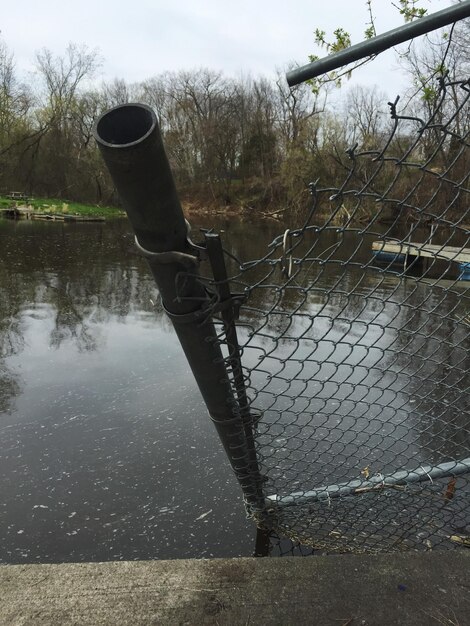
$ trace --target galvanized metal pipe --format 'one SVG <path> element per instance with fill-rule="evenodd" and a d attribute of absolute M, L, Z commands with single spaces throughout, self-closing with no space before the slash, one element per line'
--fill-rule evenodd
<path fill-rule="evenodd" d="M 470 16 L 470 0 L 467 0 L 394 29 L 340 51 L 334 54 L 292 70 L 285 75 L 289 86 L 293 86 L 367 57 L 378 54 L 390 48 L 437 29 L 443 27 Z"/>
<path fill-rule="evenodd" d="M 359 495 L 376 490 L 401 486 L 446 478 L 470 473 L 470 457 L 461 461 L 452 461 L 432 466 L 421 466 L 413 470 L 401 470 L 387 476 L 375 475 L 368 479 L 358 479 L 335 485 L 321 487 L 307 492 L 295 492 L 284 496 L 274 495 L 266 497 L 267 505 L 286 506 L 307 504 L 347 496 Z"/>
<path fill-rule="evenodd" d="M 195 262 L 188 272 L 188 263 L 196 260 L 187 237 L 187 227 L 164 148 L 155 112 L 144 104 L 125 104 L 109 110 L 98 119 L 94 128 L 94 136 L 132 226 L 139 245 L 145 252 L 165 308 L 172 321 L 178 337 L 236 476 L 241 486 L 248 506 L 255 510 L 263 506 L 264 501 L 259 491 L 259 482 L 250 470 L 250 455 L 238 404 L 232 393 L 216 332 L 208 311 L 209 300 L 203 285 L 199 278 Z"/>

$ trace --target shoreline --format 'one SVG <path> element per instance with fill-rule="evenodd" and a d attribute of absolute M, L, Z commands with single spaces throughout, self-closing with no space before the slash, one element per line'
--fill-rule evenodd
<path fill-rule="evenodd" d="M 103 222 L 109 220 L 126 218 L 126 212 L 121 208 L 110 206 L 101 206 L 62 201 L 57 199 L 31 198 L 22 202 L 16 201 L 0 195 L 0 218 L 22 220 L 62 221 L 67 222 Z M 211 203 L 203 204 L 198 202 L 181 200 L 181 205 L 184 213 L 189 219 L 198 217 L 205 218 L 215 217 L 220 218 L 263 221 L 267 220 L 276 222 L 280 224 L 295 221 L 295 216 L 290 216 L 285 208 L 263 210 L 245 206 L 232 204 L 221 207 Z M 365 227 L 377 218 L 373 217 L 362 216 L 362 218 L 348 225 Z M 383 224 L 390 224 L 394 221 L 397 226 L 406 222 L 398 221 L 389 216 L 384 216 L 377 221 Z M 338 227 L 344 226 L 343 215 L 331 222 L 329 226 Z M 318 213 L 316 217 L 323 222 L 330 221 L 327 215 Z M 470 225 L 461 225 L 460 228 L 465 231 L 470 231 Z"/>
<path fill-rule="evenodd" d="M 7 196 L 0 196 L 0 215 L 8 219 L 35 219 L 52 220 L 75 221 L 101 221 L 123 217 L 126 215 L 124 211 L 116 207 L 91 205 L 82 203 L 68 202 L 59 199 L 47 198 L 28 198 L 20 201 L 8 198 Z"/>

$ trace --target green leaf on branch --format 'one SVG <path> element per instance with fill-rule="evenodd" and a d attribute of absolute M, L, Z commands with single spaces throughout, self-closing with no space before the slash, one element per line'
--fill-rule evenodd
<path fill-rule="evenodd" d="M 427 14 L 427 9 L 417 6 L 419 0 L 399 0 L 399 9 L 401 16 L 402 14 L 406 22 L 410 22 L 417 18 L 420 18 Z"/>
<path fill-rule="evenodd" d="M 351 37 L 349 33 L 341 28 L 337 28 L 334 32 L 336 39 L 331 45 L 331 52 L 337 52 L 351 46 Z"/>
<path fill-rule="evenodd" d="M 333 32 L 334 38 L 332 41 L 328 42 L 326 39 L 326 32 L 322 30 L 318 29 L 315 30 L 315 43 L 319 45 L 320 47 L 325 48 L 328 53 L 334 53 L 344 49 L 351 46 L 351 37 L 349 33 L 342 28 L 338 28 Z"/>

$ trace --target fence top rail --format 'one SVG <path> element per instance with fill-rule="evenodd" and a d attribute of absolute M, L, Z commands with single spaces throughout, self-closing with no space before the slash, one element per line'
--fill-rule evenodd
<path fill-rule="evenodd" d="M 466 0 L 457 4 L 389 31 L 367 40 L 354 45 L 324 58 L 294 69 L 286 74 L 287 83 L 291 87 L 369 56 L 378 54 L 394 46 L 453 23 L 470 16 L 470 0 Z"/>

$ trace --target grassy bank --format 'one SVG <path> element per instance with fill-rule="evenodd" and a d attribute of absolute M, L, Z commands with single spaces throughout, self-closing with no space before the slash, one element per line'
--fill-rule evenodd
<path fill-rule="evenodd" d="M 76 202 L 70 202 L 52 198 L 30 198 L 26 201 L 18 201 L 10 199 L 6 196 L 0 195 L 0 210 L 13 207 L 20 207 L 25 206 L 32 207 L 35 212 L 46 214 L 61 214 L 76 215 L 86 217 L 102 217 L 109 219 L 120 217 L 125 217 L 126 213 L 121 209 L 115 207 L 107 206 L 90 205 Z M 222 214 L 228 216 L 242 215 L 247 216 L 257 212 L 253 211 L 251 208 L 247 209 L 239 204 L 235 205 L 222 206 L 214 201 L 210 202 L 206 202 L 188 201 L 182 200 L 182 207 L 186 215 L 215 215 Z M 259 217 L 263 217 L 263 213 L 258 212 Z"/>
<path fill-rule="evenodd" d="M 115 207 L 91 205 L 75 202 L 67 202 L 59 199 L 47 198 L 30 198 L 26 201 L 14 201 L 4 196 L 0 196 L 0 208 L 7 208 L 15 206 L 28 206 L 33 208 L 37 212 L 47 214 L 55 214 L 53 213 L 75 215 L 104 217 L 108 219 L 125 216 L 125 212 Z"/>

